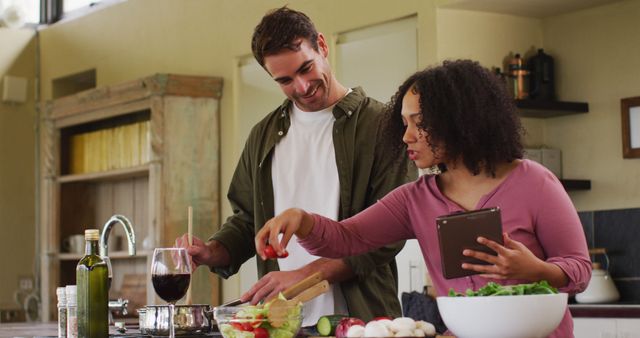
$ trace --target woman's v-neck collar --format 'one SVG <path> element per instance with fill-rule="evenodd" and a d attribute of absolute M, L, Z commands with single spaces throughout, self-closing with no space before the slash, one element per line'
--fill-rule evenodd
<path fill-rule="evenodd" d="M 506 188 L 515 178 L 520 171 L 524 170 L 526 160 L 522 159 L 516 167 L 511 170 L 503 180 L 492 190 L 481 197 L 473 210 L 477 210 L 487 207 L 487 203 L 500 191 Z M 446 206 L 449 213 L 472 211 L 472 210 L 467 210 L 446 196 L 441 190 L 437 183 L 437 176 L 433 176 L 429 183 L 432 190 L 436 192 L 438 198 L 441 199 Z"/>

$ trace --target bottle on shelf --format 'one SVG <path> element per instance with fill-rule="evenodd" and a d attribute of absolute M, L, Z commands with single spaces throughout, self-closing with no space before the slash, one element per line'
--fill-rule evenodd
<path fill-rule="evenodd" d="M 78 337 L 83 338 L 108 338 L 108 271 L 107 264 L 99 255 L 98 249 L 99 233 L 99 229 L 89 229 L 85 231 L 85 254 L 79 262 L 76 268 L 77 299 Z"/>
<path fill-rule="evenodd" d="M 515 99 L 524 99 L 528 97 L 527 89 L 525 86 L 525 76 L 528 76 L 529 72 L 524 68 L 523 61 L 520 54 L 516 53 L 514 57 L 509 60 L 509 71 L 508 73 L 510 77 L 512 92 Z"/>
<path fill-rule="evenodd" d="M 531 57 L 526 61 L 530 72 L 529 85 L 529 96 L 531 99 L 547 101 L 552 101 L 556 100 L 554 82 L 555 82 L 554 75 L 554 61 L 552 57 L 544 52 L 543 48 L 539 48 L 537 54 Z"/>

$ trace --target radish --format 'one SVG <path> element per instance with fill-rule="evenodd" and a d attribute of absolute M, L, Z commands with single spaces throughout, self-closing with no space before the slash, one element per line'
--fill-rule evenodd
<path fill-rule="evenodd" d="M 335 332 L 336 338 L 344 338 L 348 337 L 347 333 L 349 330 L 349 328 L 355 325 L 359 325 L 363 327 L 365 326 L 365 324 L 361 319 L 353 317 L 347 317 L 342 319 L 341 319 L 336 328 Z"/>

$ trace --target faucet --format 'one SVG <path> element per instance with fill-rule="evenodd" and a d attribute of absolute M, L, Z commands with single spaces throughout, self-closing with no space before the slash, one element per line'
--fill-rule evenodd
<path fill-rule="evenodd" d="M 136 252 L 135 243 L 135 233 L 133 227 L 131 223 L 125 216 L 119 215 L 113 215 L 105 224 L 102 231 L 99 243 L 99 247 L 100 255 L 104 257 L 108 256 L 108 240 L 109 236 L 112 226 L 118 223 L 122 224 L 127 237 L 128 243 L 128 254 L 131 256 L 135 256 Z"/>

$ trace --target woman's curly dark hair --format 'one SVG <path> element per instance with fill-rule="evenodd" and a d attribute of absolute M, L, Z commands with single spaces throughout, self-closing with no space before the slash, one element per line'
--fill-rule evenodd
<path fill-rule="evenodd" d="M 471 60 L 446 61 L 440 66 L 425 69 L 410 76 L 400 87 L 387 106 L 382 130 L 388 151 L 396 152 L 405 148 L 402 138 L 406 128 L 403 124 L 401 115 L 403 98 L 409 90 L 419 95 L 421 121 L 418 125 L 434 152 L 439 151 L 443 154 L 442 162 L 461 159 L 463 164 L 475 175 L 485 170 L 489 176 L 494 176 L 498 164 L 522 158 L 523 154 L 522 137 L 523 131 L 513 98 L 509 95 L 504 84 L 495 74 Z"/>

